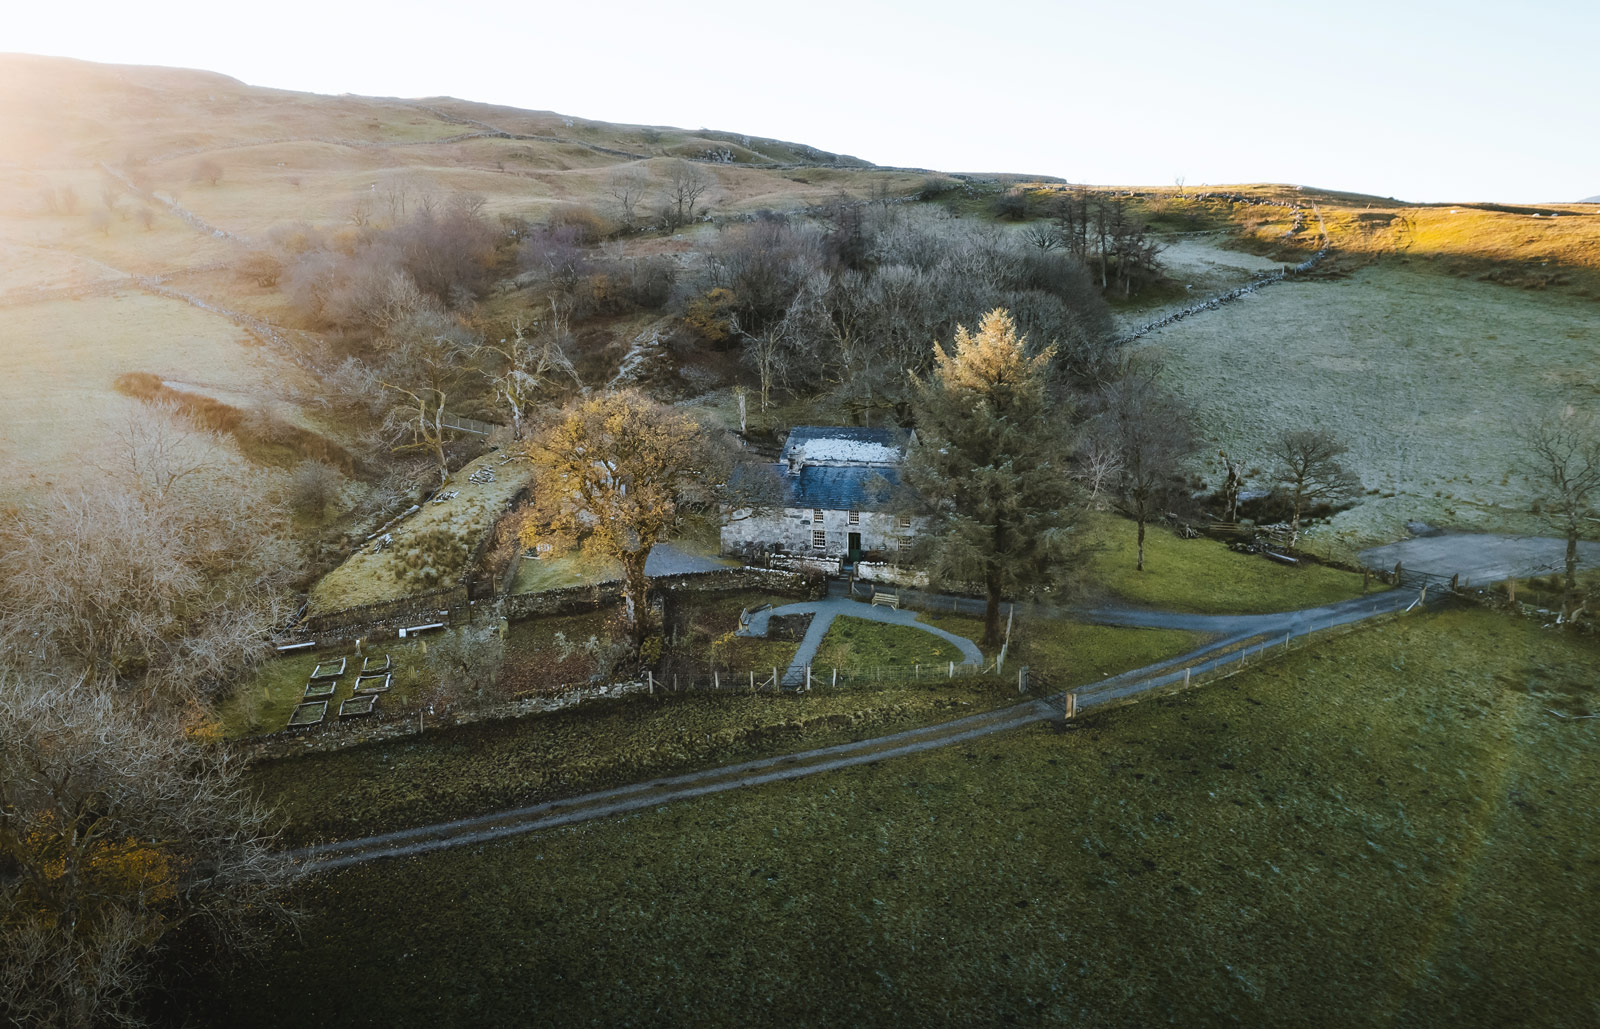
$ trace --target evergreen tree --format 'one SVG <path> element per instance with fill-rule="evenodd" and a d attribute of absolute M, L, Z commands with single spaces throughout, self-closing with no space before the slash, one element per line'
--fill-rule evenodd
<path fill-rule="evenodd" d="M 1070 474 L 1066 420 L 1046 392 L 1052 346 L 1031 357 L 1010 313 L 998 308 L 983 317 L 976 334 L 958 325 L 952 351 L 936 346 L 936 367 L 929 381 L 915 380 L 918 444 L 906 467 L 907 483 L 934 509 L 935 525 L 918 550 L 935 580 L 982 585 L 986 598 L 984 645 L 1000 644 L 1000 598 L 1060 583 L 1076 548 L 1072 529 L 1081 510 L 1079 492 Z"/>

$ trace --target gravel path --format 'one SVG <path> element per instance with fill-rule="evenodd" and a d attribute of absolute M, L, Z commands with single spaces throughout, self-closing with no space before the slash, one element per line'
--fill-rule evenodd
<path fill-rule="evenodd" d="M 1513 578 L 1523 578 L 1565 572 L 1565 540 L 1551 537 L 1522 537 L 1491 534 L 1444 533 L 1419 537 L 1365 550 L 1359 555 L 1363 564 L 1371 568 L 1392 569 L 1397 562 L 1408 570 L 1448 577 L 1459 574 L 1464 582 L 1481 585 Z M 1580 568 L 1600 567 L 1600 542 L 1579 542 Z"/>
<path fill-rule="evenodd" d="M 1061 715 L 1066 694 L 1059 694 L 948 722 L 866 740 L 676 776 L 470 818 L 296 850 L 287 855 L 311 872 L 326 871 L 386 858 L 411 856 L 659 806 L 670 802 L 913 754 L 1007 731 Z M 1198 674 L 1281 647 L 1287 635 L 1360 621 L 1377 615 L 1407 609 L 1419 601 L 1415 593 L 1399 589 L 1316 608 L 1268 615 L 1218 616 L 1110 609 L 1076 614 L 1103 619 L 1102 624 L 1151 625 L 1228 633 L 1189 653 L 1074 690 L 1080 711 L 1176 682 L 1185 673 Z"/>

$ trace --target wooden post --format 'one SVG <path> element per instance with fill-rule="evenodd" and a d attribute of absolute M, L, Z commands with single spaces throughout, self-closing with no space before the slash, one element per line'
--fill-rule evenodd
<path fill-rule="evenodd" d="M 749 674 L 750 688 L 753 693 L 755 689 L 753 668 Z"/>
<path fill-rule="evenodd" d="M 1068 691 L 1065 696 L 1064 711 L 1064 718 L 1071 719 L 1075 718 L 1076 710 L 1076 692 Z"/>
<path fill-rule="evenodd" d="M 653 671 L 646 669 L 648 693 L 653 696 L 654 690 Z"/>
<path fill-rule="evenodd" d="M 714 690 L 720 690 L 720 676 L 718 671 L 714 669 L 713 674 L 713 686 Z"/>
<path fill-rule="evenodd" d="M 920 679 L 920 663 L 916 663 L 914 666 L 914 680 Z"/>
<path fill-rule="evenodd" d="M 949 666 L 947 678 L 952 680 L 953 678 L 954 661 L 949 662 Z"/>
<path fill-rule="evenodd" d="M 1508 601 L 1514 606 L 1516 602 L 1516 584 L 1517 580 L 1514 577 L 1508 580 Z"/>
<path fill-rule="evenodd" d="M 1024 665 L 1019 668 L 1018 677 L 1018 681 L 1019 693 L 1026 693 L 1028 686 L 1028 666 Z"/>
<path fill-rule="evenodd" d="M 832 670 L 832 686 L 836 688 L 838 681 L 838 671 L 836 666 Z"/>
<path fill-rule="evenodd" d="M 806 692 L 810 692 L 812 687 L 811 678 L 811 667 L 808 663 L 806 667 L 806 671 L 805 688 Z"/>
<path fill-rule="evenodd" d="M 781 685 L 775 665 L 773 668 L 773 680 L 775 689 L 779 688 Z"/>

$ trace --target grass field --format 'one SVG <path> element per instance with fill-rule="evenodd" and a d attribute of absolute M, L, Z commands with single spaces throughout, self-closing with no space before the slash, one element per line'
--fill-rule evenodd
<path fill-rule="evenodd" d="M 1118 517 L 1102 516 L 1091 519 L 1085 527 L 1089 549 L 1084 583 L 1091 600 L 1106 599 L 1166 610 L 1199 613 L 1265 613 L 1319 606 L 1361 595 L 1362 576 L 1314 563 L 1292 568 L 1255 555 L 1235 553 L 1221 542 L 1206 538 L 1185 540 L 1161 525 L 1147 527 L 1144 571 L 1137 571 L 1137 541 L 1135 523 Z"/>
<path fill-rule="evenodd" d="M 1151 334 L 1142 344 L 1165 361 L 1167 380 L 1196 406 L 1209 450 L 1219 446 L 1264 467 L 1264 447 L 1281 427 L 1327 426 L 1351 444 L 1350 462 L 1372 494 L 1325 529 L 1356 544 L 1400 538 L 1406 520 L 1515 532 L 1537 531 L 1542 523 L 1530 517 L 1527 488 L 1520 478 L 1515 433 L 1529 420 L 1566 403 L 1594 404 L 1600 397 L 1600 380 L 1594 358 L 1600 347 L 1600 307 L 1568 293 L 1535 293 L 1435 274 L 1389 262 L 1337 281 L 1286 284 Z"/>
<path fill-rule="evenodd" d="M 100 452 L 142 407 L 141 402 L 116 394 L 112 383 L 122 372 L 147 371 L 178 383 L 194 383 L 247 392 L 268 390 L 267 381 L 295 381 L 297 372 L 265 349 L 255 346 L 229 321 L 179 302 L 135 292 L 119 292 L 112 295 L 14 305 L 4 309 L 5 347 L 0 353 L 0 454 L 8 467 L 0 486 L 0 496 L 15 499 L 38 484 L 81 485 L 99 478 L 94 462 L 107 460 Z"/>
<path fill-rule="evenodd" d="M 808 693 L 661 693 L 587 704 L 575 709 L 433 730 L 429 733 L 323 753 L 259 763 L 249 771 L 254 784 L 288 821 L 288 836 L 296 841 L 350 837 L 472 815 L 676 773 L 853 740 L 959 717 L 1016 700 L 1015 683 L 960 678 L 955 681 L 820 688 Z M 337 782 L 337 791 L 306 790 L 307 782 Z"/>
<path fill-rule="evenodd" d="M 1236 1024 L 1477 1026 L 1593 1024 L 1600 871 L 1600 723 L 1561 720 L 1546 709 L 1594 689 L 1595 645 L 1482 613 L 1456 612 L 1417 618 L 1330 642 L 1203 689 L 1105 713 L 1066 734 L 1039 727 L 933 753 L 669 806 L 645 814 L 322 876 L 300 888 L 305 930 L 225 986 L 231 1024 L 693 1024 L 704 1025 Z M 340 968 L 337 987 L 315 987 L 306 970 Z"/>
<path fill-rule="evenodd" d="M 1090 683 L 1107 676 L 1137 668 L 1191 651 L 1207 640 L 1203 634 L 1180 630 L 1131 628 L 1092 625 L 1066 620 L 1026 617 L 1015 624 L 1007 658 L 1008 668 L 1024 665 L 1050 676 L 1051 684 L 1068 687 Z M 981 642 L 983 631 L 982 619 L 967 616 L 922 614 L 920 619 L 947 631 Z"/>

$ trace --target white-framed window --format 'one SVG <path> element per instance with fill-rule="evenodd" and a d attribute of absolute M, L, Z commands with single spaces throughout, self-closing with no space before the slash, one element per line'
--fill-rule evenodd
<path fill-rule="evenodd" d="M 859 525 L 860 517 L 860 511 L 852 509 L 848 511 L 848 524 L 854 526 Z"/>
<path fill-rule="evenodd" d="M 822 550 L 826 548 L 826 534 L 824 530 L 820 529 L 814 529 L 812 533 L 812 545 L 814 549 Z"/>
<path fill-rule="evenodd" d="M 820 525 L 823 521 L 824 512 L 823 509 L 813 509 L 812 515 L 813 523 Z"/>
<path fill-rule="evenodd" d="M 903 513 L 898 515 L 897 520 L 898 528 L 903 531 L 911 529 L 912 515 Z"/>

